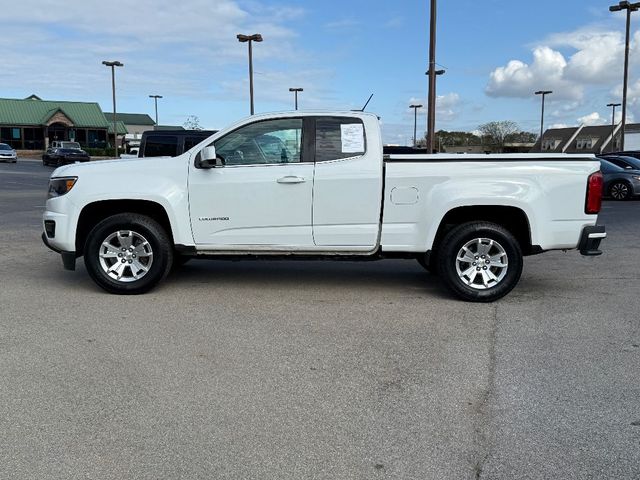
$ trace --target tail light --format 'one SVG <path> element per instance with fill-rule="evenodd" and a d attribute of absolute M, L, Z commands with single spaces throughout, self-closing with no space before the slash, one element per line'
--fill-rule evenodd
<path fill-rule="evenodd" d="M 596 214 L 600 213 L 602 200 L 604 183 L 601 171 L 597 171 L 589 176 L 588 181 L 585 208 L 585 214 Z"/>

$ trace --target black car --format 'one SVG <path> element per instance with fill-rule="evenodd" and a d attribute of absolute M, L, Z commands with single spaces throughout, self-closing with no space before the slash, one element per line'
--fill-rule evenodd
<path fill-rule="evenodd" d="M 600 158 L 602 172 L 604 177 L 604 194 L 609 196 L 615 200 L 626 200 L 636 196 L 640 196 L 640 170 L 622 168 L 607 160 Z"/>
<path fill-rule="evenodd" d="M 42 157 L 43 165 L 52 165 L 59 166 L 76 162 L 86 162 L 90 160 L 89 155 L 84 150 L 73 148 L 64 148 L 57 147 L 53 148 L 50 148 L 46 150 Z"/>

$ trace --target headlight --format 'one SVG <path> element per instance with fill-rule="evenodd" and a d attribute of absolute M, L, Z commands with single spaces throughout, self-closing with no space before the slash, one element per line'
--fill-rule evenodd
<path fill-rule="evenodd" d="M 48 198 L 58 197 L 64 195 L 70 191 L 73 187 L 77 181 L 77 177 L 60 177 L 50 179 L 48 193 Z"/>
<path fill-rule="evenodd" d="M 633 176 L 632 178 L 636 180 L 639 180 L 640 182 L 640 176 Z"/>

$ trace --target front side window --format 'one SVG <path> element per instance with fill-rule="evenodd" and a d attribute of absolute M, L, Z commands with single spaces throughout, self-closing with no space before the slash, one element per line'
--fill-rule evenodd
<path fill-rule="evenodd" d="M 316 162 L 334 160 L 364 155 L 365 151 L 365 141 L 364 126 L 361 120 L 350 118 L 318 118 L 316 122 L 316 136 L 315 140 L 316 148 Z"/>
<path fill-rule="evenodd" d="M 244 126 L 215 141 L 216 154 L 224 160 L 225 165 L 243 165 L 289 163 L 296 163 L 301 162 L 302 126 L 302 119 L 296 118 L 263 121 Z"/>

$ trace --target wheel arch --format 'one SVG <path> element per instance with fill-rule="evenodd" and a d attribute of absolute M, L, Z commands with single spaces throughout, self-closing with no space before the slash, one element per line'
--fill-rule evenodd
<path fill-rule="evenodd" d="M 154 219 L 164 228 L 173 244 L 174 240 L 173 229 L 166 209 L 160 204 L 156 202 L 147 200 L 104 200 L 92 202 L 84 206 L 79 214 L 76 231 L 75 245 L 77 254 L 81 255 L 83 251 L 88 236 L 93 227 L 106 218 L 115 214 L 128 213 L 132 213 L 144 215 Z"/>
<path fill-rule="evenodd" d="M 439 224 L 433 242 L 432 250 L 437 249 L 438 244 L 446 234 L 449 231 L 456 226 L 468 222 L 489 222 L 497 224 L 505 228 L 512 233 L 517 240 L 521 248 L 524 255 L 529 255 L 538 253 L 532 243 L 531 222 L 525 211 L 518 207 L 501 205 L 478 205 L 474 206 L 462 206 L 456 207 L 450 210 L 444 215 Z"/>

